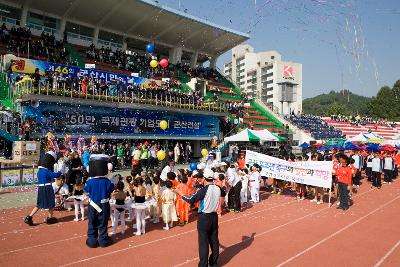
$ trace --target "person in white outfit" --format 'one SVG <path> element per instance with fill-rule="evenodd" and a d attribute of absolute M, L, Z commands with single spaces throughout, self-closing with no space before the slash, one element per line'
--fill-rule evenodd
<path fill-rule="evenodd" d="M 259 198 L 260 184 L 261 177 L 260 172 L 261 168 L 258 164 L 254 164 L 251 168 L 251 173 L 249 177 L 249 187 L 251 195 L 251 201 L 255 203 L 259 202 Z"/>
<path fill-rule="evenodd" d="M 242 187 L 240 195 L 241 202 L 242 204 L 248 202 L 248 189 L 249 177 L 248 170 L 246 167 L 242 172 L 241 170 L 239 174 L 241 177 L 242 183 Z"/>
<path fill-rule="evenodd" d="M 119 181 L 116 186 L 116 190 L 111 194 L 111 197 L 115 200 L 113 221 L 114 219 L 113 228 L 113 235 L 115 235 L 117 231 L 118 225 L 118 220 L 120 220 L 121 224 L 121 233 L 124 234 L 125 232 L 125 203 L 126 193 L 123 191 L 124 187 L 124 183 L 121 181 Z"/>
<path fill-rule="evenodd" d="M 242 186 L 242 181 L 235 167 L 236 166 L 232 164 L 228 170 L 227 173 L 228 183 L 231 187 L 228 194 L 228 207 L 230 211 L 240 212 L 241 208 L 241 202 L 240 197 Z"/>

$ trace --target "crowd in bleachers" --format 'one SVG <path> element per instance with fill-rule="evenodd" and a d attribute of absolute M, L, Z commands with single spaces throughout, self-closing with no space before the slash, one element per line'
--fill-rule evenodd
<path fill-rule="evenodd" d="M 72 65 L 73 63 L 70 59 L 69 52 L 64 47 L 64 40 L 58 41 L 53 34 L 49 34 L 44 32 L 39 36 L 33 36 L 29 28 L 17 27 L 14 26 L 10 29 L 3 23 L 0 29 L 0 35 L 1 43 L 6 46 L 7 53 L 12 53 L 16 55 L 43 60 L 56 63 Z"/>
<path fill-rule="evenodd" d="M 373 124 L 381 126 L 388 126 L 386 127 L 396 128 L 397 124 L 395 122 L 391 122 L 383 119 L 377 119 L 369 117 L 362 117 L 358 115 L 356 116 L 351 116 L 335 115 L 331 115 L 330 118 L 335 121 L 342 122 L 346 122 L 350 123 L 355 126 L 365 126 L 369 124 Z"/>
<path fill-rule="evenodd" d="M 199 91 L 193 91 L 185 93 L 180 90 L 180 83 L 174 79 L 170 79 L 165 81 L 154 82 L 143 84 L 134 84 L 119 80 L 107 81 L 103 79 L 94 78 L 93 76 L 79 75 L 75 77 L 71 75 L 64 77 L 57 72 L 52 72 L 47 69 L 44 76 L 40 75 L 38 71 L 31 75 L 33 82 L 33 86 L 51 94 L 58 92 L 58 94 L 68 94 L 72 93 L 84 95 L 95 96 L 124 97 L 138 100 L 143 99 L 156 99 L 160 101 L 167 101 L 182 104 L 200 104 L 204 102 L 204 97 L 201 96 Z M 16 76 L 16 82 L 22 79 L 22 76 Z"/>
<path fill-rule="evenodd" d="M 342 135 L 342 131 L 336 129 L 332 126 L 330 126 L 325 122 L 318 116 L 310 115 L 296 115 L 292 114 L 284 118 L 291 121 L 295 125 L 301 129 L 310 132 L 312 137 L 316 139 L 323 139 L 340 138 Z"/>
<path fill-rule="evenodd" d="M 128 54 L 124 51 L 120 49 L 114 51 L 110 48 L 105 48 L 104 46 L 98 49 L 92 43 L 86 50 L 86 57 L 94 62 L 97 62 L 109 64 L 116 66 L 119 70 L 128 71 L 132 73 L 137 73 L 141 77 L 151 78 L 158 77 L 170 77 L 174 76 L 174 73 L 170 67 L 164 68 L 160 66 L 153 68 L 150 66 L 150 62 L 153 58 L 159 60 L 160 58 L 147 53 L 139 54 L 141 53 L 133 52 Z"/>

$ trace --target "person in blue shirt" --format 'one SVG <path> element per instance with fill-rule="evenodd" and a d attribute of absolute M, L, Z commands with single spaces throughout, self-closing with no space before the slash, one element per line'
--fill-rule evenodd
<path fill-rule="evenodd" d="M 87 170 L 88 166 L 89 166 L 89 162 L 91 154 L 87 146 L 85 146 L 83 147 L 82 160 L 82 165 L 83 165 L 85 170 Z"/>
<path fill-rule="evenodd" d="M 57 222 L 57 219 L 53 215 L 53 210 L 55 206 L 55 196 L 54 191 L 52 185 L 53 179 L 61 176 L 62 172 L 54 172 L 54 165 L 56 162 L 56 153 L 53 151 L 49 151 L 42 157 L 41 157 L 38 163 L 38 167 L 39 169 L 37 174 L 38 180 L 38 189 L 37 202 L 36 206 L 29 215 L 25 217 L 24 222 L 32 226 L 33 224 L 33 217 L 39 209 L 45 209 L 48 214 L 46 221 L 47 224 L 52 224 Z"/>
<path fill-rule="evenodd" d="M 86 183 L 84 189 L 89 195 L 88 220 L 88 230 L 86 243 L 88 247 L 95 248 L 99 246 L 102 247 L 108 247 L 112 242 L 108 235 L 107 229 L 108 227 L 108 220 L 110 216 L 110 206 L 109 202 L 110 196 L 114 189 L 114 186 L 107 177 L 108 171 L 108 166 L 109 156 L 102 154 L 94 154 L 90 156 L 89 165 L 89 178 Z"/>
<path fill-rule="evenodd" d="M 197 229 L 198 233 L 199 257 L 199 261 L 198 266 L 200 267 L 217 266 L 217 263 L 219 255 L 218 223 L 217 209 L 219 205 L 220 197 L 225 197 L 226 193 L 222 188 L 214 184 L 214 173 L 210 170 L 206 170 L 204 173 L 204 177 L 206 181 L 206 184 L 192 196 L 186 196 L 181 194 L 183 193 L 176 189 L 174 192 L 182 196 L 182 200 L 187 202 L 193 204 L 199 201 L 200 205 L 198 211 Z M 209 257 L 209 247 L 211 250 L 211 254 Z"/>

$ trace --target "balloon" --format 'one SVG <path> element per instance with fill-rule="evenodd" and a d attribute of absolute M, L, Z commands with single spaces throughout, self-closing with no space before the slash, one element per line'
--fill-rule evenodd
<path fill-rule="evenodd" d="M 201 155 L 204 157 L 206 157 L 208 154 L 209 153 L 207 149 L 203 148 L 201 151 Z"/>
<path fill-rule="evenodd" d="M 166 120 L 162 120 L 161 122 L 160 120 L 160 127 L 163 131 L 164 130 L 168 128 L 168 122 Z"/>
<path fill-rule="evenodd" d="M 159 161 L 161 161 L 165 159 L 166 155 L 165 151 L 161 150 L 157 152 L 157 157 Z"/>
<path fill-rule="evenodd" d="M 158 64 L 157 60 L 153 60 L 155 59 L 151 60 L 150 65 L 152 68 L 156 68 L 158 65 Z"/>
<path fill-rule="evenodd" d="M 152 43 L 148 43 L 146 46 L 146 51 L 149 53 L 153 53 L 154 51 L 154 44 Z"/>
<path fill-rule="evenodd" d="M 167 59 L 161 59 L 159 63 L 159 64 L 162 68 L 166 68 L 167 67 L 169 63 Z"/>
<path fill-rule="evenodd" d="M 197 169 L 197 164 L 194 162 L 190 163 L 190 165 L 189 167 L 191 168 L 189 169 L 193 171 Z"/>

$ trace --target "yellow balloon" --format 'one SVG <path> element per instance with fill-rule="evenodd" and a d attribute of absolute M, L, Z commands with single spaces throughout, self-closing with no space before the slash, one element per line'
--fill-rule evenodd
<path fill-rule="evenodd" d="M 155 59 L 151 60 L 150 65 L 152 68 L 156 68 L 158 65 L 158 64 L 157 60 L 153 60 Z"/>
<path fill-rule="evenodd" d="M 207 149 L 203 148 L 201 151 L 201 155 L 204 157 L 206 157 L 208 154 L 209 153 Z"/>
<path fill-rule="evenodd" d="M 164 130 L 168 128 L 168 122 L 166 120 L 162 120 L 161 122 L 160 120 L 160 125 L 159 125 L 162 130 Z"/>
<path fill-rule="evenodd" d="M 166 155 L 165 151 L 161 150 L 157 152 L 157 157 L 159 161 L 161 161 L 165 159 Z"/>

